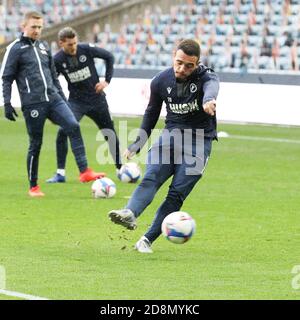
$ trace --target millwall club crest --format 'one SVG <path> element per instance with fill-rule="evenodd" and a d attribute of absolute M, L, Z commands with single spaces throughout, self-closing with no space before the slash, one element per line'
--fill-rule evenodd
<path fill-rule="evenodd" d="M 36 110 L 32 110 L 30 114 L 32 118 L 37 118 L 39 116 L 39 112 Z"/>
<path fill-rule="evenodd" d="M 190 91 L 191 93 L 195 93 L 197 90 L 197 86 L 193 83 L 191 83 L 190 86 Z"/>
<path fill-rule="evenodd" d="M 171 86 L 170 88 L 169 86 L 167 89 L 168 94 L 170 94 L 172 90 Z"/>
<path fill-rule="evenodd" d="M 79 61 L 82 63 L 86 62 L 87 58 L 85 55 L 82 55 L 79 57 Z"/>
<path fill-rule="evenodd" d="M 41 43 L 40 42 L 39 47 L 41 50 L 46 50 L 46 48 L 43 43 Z"/>

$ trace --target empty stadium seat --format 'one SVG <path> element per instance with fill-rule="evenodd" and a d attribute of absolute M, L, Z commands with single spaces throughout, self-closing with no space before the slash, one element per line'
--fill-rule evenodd
<path fill-rule="evenodd" d="M 122 28 L 122 32 L 126 31 L 124 37 L 126 43 L 118 42 L 119 32 L 112 32 L 109 27 L 97 35 L 100 45 L 112 52 L 115 56 L 117 65 L 129 67 L 130 61 L 133 66 L 141 67 L 150 66 L 169 66 L 172 62 L 171 54 L 175 44 L 182 38 L 197 38 L 201 44 L 203 59 L 219 70 L 228 70 L 229 64 L 228 51 L 225 51 L 225 43 L 230 45 L 230 52 L 234 61 L 233 69 L 238 70 L 241 64 L 241 42 L 245 41 L 249 58 L 247 67 L 251 69 L 259 68 L 264 70 L 278 68 L 285 70 L 291 70 L 290 53 L 291 42 L 297 38 L 300 44 L 300 31 L 299 27 L 300 5 L 299 0 L 291 0 L 288 9 L 288 14 L 284 15 L 284 8 L 285 2 L 279 0 L 273 1 L 259 0 L 255 6 L 253 0 L 242 0 L 238 6 L 236 0 L 192 0 L 180 5 L 174 5 L 167 13 L 147 8 L 147 24 L 141 26 L 141 16 L 138 23 L 128 22 Z M 27 0 L 21 1 L 13 0 L 9 2 L 14 4 L 6 18 L 6 26 L 0 24 L 0 39 L 13 39 L 20 31 L 19 20 L 25 9 L 39 10 L 50 13 L 46 15 L 46 25 L 52 25 L 98 8 L 105 4 L 113 3 L 118 0 L 64 0 L 63 2 L 52 0 L 31 1 Z M 259 56 L 263 38 L 265 38 L 269 46 L 273 46 L 275 37 L 280 47 L 280 55 L 277 67 L 271 57 Z M 209 56 L 208 49 L 212 45 L 213 54 Z M 290 38 L 290 44 L 286 44 L 288 33 Z M 298 55 L 300 58 L 300 50 L 298 46 Z M 148 38 L 151 31 L 152 37 Z M 126 58 L 129 53 L 130 59 Z"/>

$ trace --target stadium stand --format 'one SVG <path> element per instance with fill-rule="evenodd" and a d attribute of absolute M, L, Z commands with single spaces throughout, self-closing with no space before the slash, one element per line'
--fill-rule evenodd
<path fill-rule="evenodd" d="M 116 59 L 116 66 L 120 68 L 156 69 L 165 67 L 171 63 L 170 53 L 179 40 L 186 37 L 198 39 L 201 44 L 202 52 L 202 61 L 217 71 L 230 72 L 288 72 L 295 73 L 299 72 L 300 43 L 300 0 L 186 0 L 180 5 L 171 6 L 169 12 L 163 12 L 159 5 L 155 4 L 146 8 L 144 12 L 138 15 L 134 24 L 125 13 L 122 25 L 118 31 L 114 30 L 110 23 L 106 23 L 102 29 L 97 22 L 87 36 L 88 39 L 113 52 Z M 0 25 L 0 41 L 14 38 L 19 31 L 18 22 L 23 11 L 34 3 L 32 8 L 47 13 L 47 25 L 55 24 L 75 17 L 104 5 L 115 2 L 114 0 L 49 0 L 21 1 L 7 0 L 6 24 Z M 53 41 L 52 46 L 54 51 L 58 48 Z"/>
<path fill-rule="evenodd" d="M 260 69 L 264 71 L 299 71 L 300 50 L 299 46 L 300 36 L 300 0 L 196 0 L 192 1 L 187 0 L 186 4 L 171 6 L 169 14 L 163 14 L 158 6 L 145 10 L 144 15 L 138 17 L 136 23 L 129 23 L 126 18 L 119 32 L 112 32 L 109 24 L 103 32 L 95 32 L 94 41 L 115 53 L 117 66 L 124 68 L 159 68 L 170 64 L 170 52 L 179 40 L 185 37 L 196 38 L 201 44 L 203 62 L 218 71 L 256 72 Z"/>
<path fill-rule="evenodd" d="M 20 22 L 25 12 L 29 10 L 36 10 L 43 13 L 45 17 L 45 23 L 47 27 L 72 19 L 75 17 L 79 17 L 83 14 L 94 11 L 102 6 L 112 4 L 118 0 L 32 0 L 2 0 L 0 3 L 0 14 L 1 18 L 0 29 L 0 44 L 13 39 L 18 36 L 21 30 L 20 27 Z"/>

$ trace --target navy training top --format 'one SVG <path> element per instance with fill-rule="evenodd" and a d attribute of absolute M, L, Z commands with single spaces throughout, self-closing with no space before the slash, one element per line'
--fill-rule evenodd
<path fill-rule="evenodd" d="M 113 68 L 114 58 L 112 54 L 104 49 L 91 44 L 80 43 L 77 48 L 77 52 L 75 56 L 67 55 L 62 49 L 54 55 L 54 60 L 56 69 L 58 73 L 63 75 L 68 83 L 68 88 L 70 93 L 69 98 L 70 99 L 89 101 L 93 98 L 100 96 L 95 91 L 95 86 L 99 81 L 99 76 L 96 69 L 94 58 L 99 58 L 104 60 L 106 65 L 105 81 L 109 83 L 113 75 Z"/>
<path fill-rule="evenodd" d="M 213 70 L 201 64 L 185 81 L 181 81 L 176 80 L 173 68 L 169 68 L 156 75 L 151 82 L 151 92 L 149 102 L 144 115 L 140 130 L 146 132 L 148 139 L 158 120 L 163 103 L 165 101 L 167 113 L 165 122 L 166 124 L 166 129 L 204 129 L 205 136 L 213 138 L 217 137 L 216 127 L 217 125 L 216 116 L 211 116 L 204 111 L 202 105 L 209 101 L 217 98 L 219 87 L 219 79 Z M 144 134 L 139 134 L 136 140 L 129 148 L 130 151 L 139 151 L 146 142 Z"/>

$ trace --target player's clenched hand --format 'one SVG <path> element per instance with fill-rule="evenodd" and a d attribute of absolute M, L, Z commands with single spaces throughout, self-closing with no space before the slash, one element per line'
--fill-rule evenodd
<path fill-rule="evenodd" d="M 18 115 L 14 108 L 12 107 L 11 103 L 5 103 L 4 107 L 5 111 L 5 117 L 10 120 L 12 121 L 16 121 L 15 117 L 18 117 Z"/>
<path fill-rule="evenodd" d="M 97 94 L 101 93 L 105 87 L 106 88 L 108 85 L 109 84 L 105 81 L 102 81 L 98 82 L 95 86 L 95 90 Z"/>
<path fill-rule="evenodd" d="M 127 159 L 127 160 L 131 160 L 132 158 L 136 153 L 136 152 L 131 151 L 128 149 L 126 149 L 123 154 L 123 157 Z"/>
<path fill-rule="evenodd" d="M 206 102 L 203 106 L 203 110 L 210 115 L 213 116 L 215 115 L 216 107 L 216 101 L 214 98 L 213 100 Z"/>

